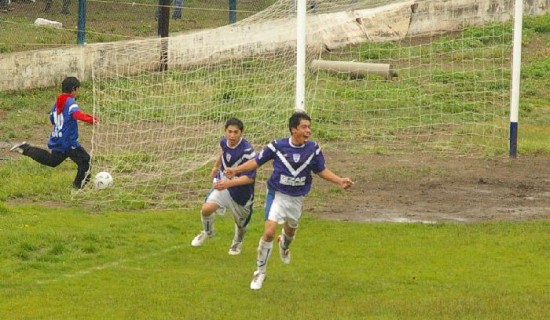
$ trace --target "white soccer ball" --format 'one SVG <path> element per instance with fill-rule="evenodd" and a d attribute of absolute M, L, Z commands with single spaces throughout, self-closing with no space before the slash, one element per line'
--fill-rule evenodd
<path fill-rule="evenodd" d="M 95 188 L 99 189 L 103 189 L 111 187 L 113 184 L 113 179 L 111 174 L 107 172 L 104 171 L 102 172 L 97 173 L 94 179 L 94 184 Z"/>

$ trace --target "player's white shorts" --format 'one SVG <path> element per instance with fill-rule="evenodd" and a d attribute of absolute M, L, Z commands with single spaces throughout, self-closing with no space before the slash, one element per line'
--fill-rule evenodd
<path fill-rule="evenodd" d="M 291 196 L 268 188 L 264 212 L 266 220 L 274 221 L 280 224 L 287 222 L 291 228 L 297 228 L 299 220 L 301 216 L 304 200 L 304 196 Z"/>
<path fill-rule="evenodd" d="M 227 189 L 223 190 L 218 190 L 212 189 L 205 201 L 207 203 L 214 203 L 218 205 L 222 208 L 229 209 L 234 219 L 236 224 L 241 228 L 245 226 L 249 223 L 252 213 L 252 205 L 253 201 L 249 200 L 246 205 L 242 206 L 235 202 Z"/>

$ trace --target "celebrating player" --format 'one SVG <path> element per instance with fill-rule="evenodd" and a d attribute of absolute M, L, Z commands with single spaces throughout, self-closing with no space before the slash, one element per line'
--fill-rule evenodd
<path fill-rule="evenodd" d="M 79 92 L 80 82 L 76 77 L 66 77 L 62 83 L 62 94 L 58 96 L 56 101 L 49 116 L 50 121 L 53 126 L 48 143 L 48 147 L 52 152 L 36 147 L 32 146 L 26 142 L 14 145 L 9 151 L 16 151 L 44 165 L 52 167 L 56 167 L 68 157 L 77 164 L 77 174 L 73 182 L 73 187 L 80 190 L 89 180 L 90 156 L 78 141 L 79 133 L 77 119 L 92 124 L 98 123 L 99 119 L 85 113 L 81 111 L 75 99 Z"/>
<path fill-rule="evenodd" d="M 220 209 L 229 209 L 233 216 L 235 223 L 235 234 L 230 248 L 228 253 L 231 255 L 237 255 L 241 253 L 242 245 L 248 224 L 252 214 L 252 208 L 254 196 L 254 185 L 256 172 L 254 169 L 243 171 L 243 174 L 234 175 L 233 179 L 229 179 L 224 176 L 224 170 L 231 167 L 239 165 L 255 157 L 255 153 L 249 142 L 243 138 L 244 125 L 240 119 L 232 118 L 225 123 L 224 137 L 220 140 L 221 151 L 216 161 L 212 170 L 211 175 L 214 181 L 213 187 L 206 199 L 201 210 L 201 219 L 203 226 L 203 230 L 192 240 L 191 245 L 195 247 L 203 245 L 207 238 L 212 237 L 214 233 L 213 224 L 216 212 Z"/>
<path fill-rule="evenodd" d="M 279 224 L 283 224 L 282 233 L 278 238 L 279 251 L 281 260 L 286 264 L 290 263 L 290 252 L 289 247 L 294 238 L 300 217 L 305 195 L 309 193 L 312 182 L 312 172 L 324 179 L 347 189 L 353 184 L 352 180 L 340 177 L 325 167 L 325 161 L 319 145 L 309 139 L 311 135 L 311 119 L 306 113 L 296 112 L 289 119 L 290 138 L 284 138 L 272 141 L 256 157 L 237 167 L 225 168 L 226 177 L 232 177 L 241 173 L 256 169 L 270 160 L 273 160 L 273 172 L 268 181 L 268 187 L 265 208 L 265 217 L 264 232 L 259 242 L 257 258 L 257 269 L 254 273 L 250 288 L 254 290 L 260 290 L 266 277 L 267 263 L 273 247 L 273 240 Z"/>

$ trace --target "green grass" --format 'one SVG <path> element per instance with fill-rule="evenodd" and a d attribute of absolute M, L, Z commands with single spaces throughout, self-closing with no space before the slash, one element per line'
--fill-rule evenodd
<path fill-rule="evenodd" d="M 351 60 L 368 57 L 393 64 L 400 72 L 400 79 L 391 83 L 376 76 L 359 79 L 325 73 L 308 78 L 308 108 L 314 119 L 315 139 L 326 145 L 337 145 L 360 158 L 363 153 L 389 154 L 396 152 L 432 152 L 436 154 L 471 154 L 483 157 L 507 156 L 508 150 L 510 59 L 510 43 L 501 39 L 510 37 L 511 23 L 481 27 L 471 27 L 459 33 L 437 39 L 431 43 L 411 43 L 407 41 L 386 43 L 370 43 L 325 53 L 323 59 Z M 108 79 L 91 84 L 85 82 L 78 100 L 84 111 L 90 112 L 95 102 L 97 115 L 111 124 L 144 121 L 149 125 L 174 125 L 193 117 L 193 123 L 222 123 L 229 115 L 241 118 L 246 122 L 248 138 L 258 147 L 287 132 L 279 119 L 286 119 L 291 111 L 294 91 L 292 80 L 276 81 L 293 74 L 292 66 L 285 66 L 285 60 L 276 60 L 275 55 L 244 60 L 230 67 L 223 63 L 202 68 L 172 69 L 163 73 L 146 73 L 119 79 L 114 84 Z M 543 27 L 550 15 L 538 17 L 527 17 L 523 50 L 518 147 L 518 154 L 550 155 L 550 130 L 547 125 L 550 120 L 550 72 L 547 51 L 550 35 Z M 196 191 L 186 200 L 199 203 L 208 188 L 208 171 L 198 167 L 194 173 L 174 180 L 171 176 L 144 183 L 131 192 L 121 186 L 135 177 L 134 173 L 161 161 L 153 155 L 129 148 L 123 153 L 94 153 L 95 160 L 109 165 L 116 174 L 117 184 L 110 194 L 119 199 L 109 204 L 120 208 L 126 201 L 128 208 L 146 208 L 159 201 L 155 186 L 166 186 L 160 196 L 169 201 L 168 208 L 178 207 L 183 194 L 177 186 L 187 186 Z M 9 142 L 29 140 L 38 143 L 48 130 L 46 116 L 59 88 L 47 88 L 27 91 L 0 93 L 0 113 L 6 121 L 0 121 L 0 139 Z M 18 178 L 16 183 L 0 185 L 0 200 L 27 198 L 70 202 L 70 191 L 62 181 L 72 181 L 75 164 L 65 163 L 60 170 L 38 167 L 33 162 L 4 162 L 0 166 L 0 175 L 7 179 Z M 190 152 L 186 150 L 177 155 L 179 160 L 193 162 L 201 151 Z M 150 106 L 164 105 L 167 101 L 157 94 L 160 89 L 178 103 L 165 109 Z M 81 139 L 85 144 L 91 135 L 89 126 L 81 126 Z M 194 141 L 197 146 L 213 145 L 214 141 Z M 464 60 L 452 56 L 458 52 L 469 57 Z M 96 102 L 92 101 L 93 89 L 97 93 Z M 458 42 L 465 50 L 455 51 Z M 478 39 L 484 34 L 490 34 L 489 39 Z"/>
<path fill-rule="evenodd" d="M 255 265 L 255 249 L 262 230 L 262 209 L 257 206 L 241 256 L 231 257 L 227 253 L 234 229 L 228 216 L 216 220 L 217 235 L 202 248 L 193 248 L 188 244 L 201 227 L 197 210 L 142 211 L 150 205 L 143 200 L 123 204 L 131 195 L 103 206 L 73 201 L 70 186 L 76 166 L 69 161 L 52 170 L 22 157 L 15 161 L 0 160 L 0 319 L 278 319 L 291 317 L 301 319 L 549 319 L 550 289 L 550 225 L 548 221 L 478 223 L 406 224 L 337 222 L 320 220 L 305 212 L 292 251 L 293 262 L 287 266 L 279 261 L 276 249 L 269 263 L 269 275 L 262 290 L 254 293 L 248 288 Z M 453 70 L 447 66 L 463 60 L 487 63 L 492 59 L 509 59 L 498 37 L 510 37 L 509 28 L 495 25 L 484 29 L 471 28 L 456 36 L 440 38 L 432 47 L 402 43 L 365 44 L 353 53 L 365 59 L 431 63 L 439 68 L 430 73 L 420 68 L 401 75 L 406 79 L 415 79 L 404 89 L 403 83 L 393 84 L 367 78 L 367 88 L 354 79 L 324 75 L 319 80 L 332 90 L 327 99 L 315 101 L 315 136 L 322 141 L 355 140 L 351 155 L 392 153 L 389 144 L 403 137 L 403 129 L 422 119 L 424 126 L 404 133 L 411 135 L 438 132 L 437 123 L 479 123 L 449 129 L 450 141 L 439 141 L 432 148 L 447 152 L 456 149 L 464 135 L 471 135 L 471 145 L 485 145 L 481 153 L 492 156 L 505 154 L 501 139 L 487 140 L 487 136 L 499 135 L 507 125 L 505 109 L 496 116 L 482 111 L 499 107 L 485 101 L 508 101 L 509 73 L 493 75 L 496 80 L 479 82 L 492 75 L 466 69 Z M 550 16 L 526 17 L 519 133 L 519 153 L 550 155 L 548 49 Z M 0 140 L 9 142 L 47 136 L 47 114 L 60 88 L 56 87 L 18 92 L 0 92 Z M 286 111 L 277 107 L 276 99 L 292 101 L 291 97 L 281 97 L 276 87 L 267 86 L 261 91 L 205 81 L 205 72 L 199 71 L 190 78 L 189 86 L 204 89 L 204 96 L 191 97 L 208 101 L 199 116 L 206 121 L 215 121 L 243 105 L 266 104 L 275 118 L 286 117 Z M 434 168 L 418 167 L 407 170 L 376 170 L 372 179 L 409 180 L 431 174 Z M 249 75 L 251 83 L 270 79 L 251 61 L 246 61 L 239 72 Z M 0 51 L 14 51 L 34 41 L 24 27 L 17 35 L 20 45 L 0 43 Z M 155 31 L 151 21 L 129 24 L 129 31 L 144 36 Z M 92 104 L 91 83 L 84 83 L 79 102 L 87 112 Z M 325 194 L 317 188 L 309 197 L 314 201 L 324 201 L 342 190 L 330 187 Z M 75 34 L 66 37 L 46 30 L 45 41 L 73 43 Z M 122 164 L 151 158 L 142 154 L 120 155 L 121 171 L 128 170 Z M 391 111 L 383 98 L 389 96 L 403 108 Z M 343 50 L 332 54 L 343 60 L 353 51 Z M 212 77 L 219 80 L 231 75 L 219 69 Z M 132 108 L 122 100 L 116 107 L 125 112 Z M 251 121 L 249 128 L 265 126 L 263 121 Z M 107 32 L 120 33 L 118 27 L 105 25 Z M 176 81 L 185 76 L 175 70 L 170 74 Z M 152 110 L 148 117 L 161 119 L 161 115 Z M 379 119 L 368 126 L 361 119 Z M 458 53 L 452 50 L 459 44 L 466 49 Z M 9 30 L 0 28 L 0 39 L 4 37 Z M 480 32 L 492 34 L 483 41 Z M 209 106 L 219 104 L 223 113 Z M 500 100 L 487 97 L 492 95 L 503 95 Z M 153 10 L 145 9 L 148 20 Z M 121 82 L 120 88 L 133 84 Z"/>
<path fill-rule="evenodd" d="M 324 221 L 305 215 L 293 248 L 293 262 L 283 266 L 275 251 L 270 260 L 267 279 L 261 292 L 252 292 L 248 287 L 255 264 L 255 248 L 262 228 L 261 215 L 254 216 L 242 256 L 226 255 L 233 231 L 231 218 L 225 217 L 216 219 L 217 235 L 200 248 L 193 248 L 188 244 L 200 227 L 197 210 L 123 213 L 109 212 L 97 213 L 80 209 L 46 208 L 39 206 L 9 206 L 0 204 L 1 233 L 0 288 L 0 314 L 2 318 L 35 319 L 49 318 L 58 319 L 169 319 L 248 319 L 261 316 L 267 319 L 278 319 L 290 315 L 297 319 L 544 319 L 548 314 L 550 270 L 546 267 L 549 258 L 550 224 L 546 222 L 459 224 L 364 224 Z"/>
<path fill-rule="evenodd" d="M 78 1 L 72 1 L 71 15 L 60 14 L 61 1 L 54 1 L 53 7 L 50 12 L 43 12 L 44 2 L 28 3 L 15 3 L 11 5 L 15 10 L 0 18 L 0 53 L 14 52 L 66 46 L 74 46 L 77 42 Z M 152 37 L 156 37 L 158 32 L 158 23 L 155 19 L 155 12 L 159 1 L 143 0 L 121 1 L 96 1 L 88 0 L 86 6 L 87 10 L 86 29 L 86 43 L 107 42 Z M 211 0 L 207 1 L 193 0 L 185 0 L 182 19 L 169 21 L 171 34 L 193 30 L 225 26 L 229 23 L 228 3 L 224 0 Z M 268 7 L 275 0 L 257 0 L 255 1 L 238 1 L 237 14 L 237 21 L 242 20 Z M 38 17 L 63 23 L 63 29 L 37 27 L 32 24 Z"/>

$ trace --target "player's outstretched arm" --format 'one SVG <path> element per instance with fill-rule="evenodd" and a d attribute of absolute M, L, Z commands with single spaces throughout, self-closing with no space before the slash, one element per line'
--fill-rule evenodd
<path fill-rule="evenodd" d="M 354 183 L 353 182 L 350 178 L 345 177 L 341 177 L 335 174 L 330 170 L 326 167 L 324 170 L 318 173 L 318 176 L 328 181 L 341 186 L 343 189 L 347 189 L 351 187 Z"/>
<path fill-rule="evenodd" d="M 86 122 L 92 124 L 100 123 L 99 122 L 99 118 L 93 116 L 81 111 L 77 111 L 73 113 L 73 115 L 74 119 Z"/>
<path fill-rule="evenodd" d="M 259 167 L 255 159 L 251 159 L 246 162 L 236 167 L 226 168 L 224 172 L 224 173 L 227 178 L 231 179 L 235 176 L 243 172 L 251 171 L 256 169 Z"/>

